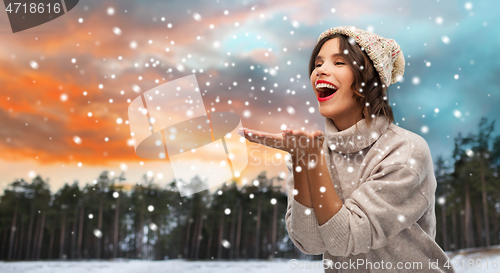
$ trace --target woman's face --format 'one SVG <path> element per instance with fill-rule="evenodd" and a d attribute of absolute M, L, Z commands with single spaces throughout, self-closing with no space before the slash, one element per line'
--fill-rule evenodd
<path fill-rule="evenodd" d="M 320 114 L 327 118 L 331 118 L 336 124 L 345 124 L 354 119 L 358 112 L 356 101 L 353 97 L 353 90 L 351 90 L 351 86 L 354 80 L 354 75 L 343 57 L 344 53 L 339 52 L 339 38 L 334 38 L 325 42 L 317 55 L 315 63 L 315 69 L 312 73 L 310 79 L 315 94 L 318 101 Z M 332 96 L 333 89 L 327 87 L 332 85 L 337 89 Z"/>

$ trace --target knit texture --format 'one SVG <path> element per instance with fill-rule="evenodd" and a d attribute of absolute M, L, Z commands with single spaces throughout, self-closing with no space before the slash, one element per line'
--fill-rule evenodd
<path fill-rule="evenodd" d="M 435 241 L 436 230 L 435 199 L 436 182 L 431 154 L 427 142 L 421 136 L 390 123 L 384 116 L 377 116 L 369 128 L 364 119 L 344 131 L 339 132 L 331 119 L 326 118 L 325 137 L 323 149 L 332 182 L 337 193 L 343 204 L 341 209 L 323 225 L 319 226 L 313 208 L 309 208 L 296 201 L 293 194 L 294 185 L 292 160 L 288 158 L 289 175 L 287 179 L 288 195 L 288 205 L 285 217 L 287 230 L 292 241 L 304 254 L 323 254 L 324 261 L 331 260 L 333 264 L 324 272 L 454 272 L 452 265 L 445 267 L 448 257 Z M 358 264 L 358 259 L 363 260 L 364 265 L 335 270 L 335 266 L 345 262 Z M 391 263 L 392 269 L 376 267 L 375 262 L 380 266 L 382 260 L 385 265 Z M 429 258 L 432 263 L 438 261 L 436 269 L 429 265 Z M 412 264 L 411 269 L 404 269 L 406 261 Z"/>

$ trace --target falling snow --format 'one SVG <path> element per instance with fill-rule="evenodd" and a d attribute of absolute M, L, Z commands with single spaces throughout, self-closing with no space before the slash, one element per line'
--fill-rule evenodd
<path fill-rule="evenodd" d="M 74 136 L 73 139 L 73 141 L 77 144 L 81 144 L 82 143 L 82 139 L 78 136 Z"/>
<path fill-rule="evenodd" d="M 102 233 L 99 229 L 95 229 L 94 228 L 93 233 L 97 238 L 101 238 L 103 234 Z"/>
<path fill-rule="evenodd" d="M 327 27 L 326 21 L 320 19 L 316 25 L 288 13 L 279 17 L 280 26 L 270 26 L 263 29 L 253 28 L 238 9 L 218 10 L 216 15 L 225 19 L 227 23 L 211 19 L 211 13 L 201 7 L 193 8 L 183 21 L 178 21 L 165 14 L 148 17 L 151 23 L 163 31 L 161 35 L 139 32 L 134 25 L 120 24 L 115 20 L 127 13 L 124 8 L 104 6 L 98 13 L 112 23 L 103 29 L 104 37 L 91 25 L 95 19 L 87 14 L 78 19 L 77 29 L 83 30 L 91 43 L 86 44 L 81 40 L 74 40 L 71 54 L 66 55 L 62 61 L 74 77 L 86 78 L 90 71 L 97 78 L 86 85 L 75 87 L 61 83 L 51 87 L 55 101 L 64 108 L 58 114 L 63 117 L 83 117 L 87 127 L 83 129 L 112 127 L 94 138 L 85 132 L 74 131 L 64 136 L 63 140 L 80 150 L 90 144 L 101 143 L 99 156 L 106 154 L 113 155 L 112 147 L 116 146 L 133 153 L 136 143 L 130 134 L 126 106 L 148 89 L 173 80 L 183 73 L 195 73 L 199 82 L 200 91 L 206 98 L 206 112 L 229 111 L 242 116 L 242 121 L 258 129 L 272 131 L 306 128 L 323 130 L 324 122 L 319 106 L 312 93 L 308 75 L 303 73 L 307 64 L 298 58 L 311 50 L 310 41 L 303 40 L 302 31 L 311 28 L 318 32 Z M 474 106 L 466 107 L 454 103 L 450 106 L 432 94 L 448 95 L 457 92 L 458 85 L 468 82 L 474 78 L 469 68 L 482 63 L 481 56 L 471 51 L 462 63 L 449 62 L 427 53 L 431 46 L 436 46 L 436 52 L 453 52 L 453 47 L 462 40 L 449 30 L 451 25 L 458 31 L 464 31 L 466 22 L 458 24 L 454 16 L 442 9 L 425 17 L 432 27 L 442 29 L 437 35 L 420 39 L 413 52 L 426 51 L 422 53 L 408 55 L 411 50 L 403 48 L 407 65 L 405 75 L 407 82 L 402 76 L 398 83 L 390 86 L 389 93 L 399 93 L 390 99 L 396 114 L 404 112 L 403 117 L 396 117 L 401 126 L 430 137 L 443 131 L 438 124 L 449 130 L 441 119 L 450 117 L 464 129 L 462 122 L 475 110 Z M 114 160 L 113 167 L 124 171 L 133 171 L 135 166 L 144 166 L 148 178 L 157 180 L 168 179 L 170 174 L 154 168 L 150 162 L 130 162 L 118 164 Z M 41 52 L 24 59 L 18 63 L 32 74 L 41 73 L 54 62 Z M 103 48 L 106 39 L 111 39 L 124 49 L 92 57 L 75 52 L 91 52 L 91 48 Z M 406 101 L 414 101 L 419 95 L 430 98 L 427 106 L 411 111 Z M 65 165 L 73 168 L 78 167 L 85 171 L 89 164 L 82 157 L 75 154 L 71 162 Z M 467 2 L 458 7 L 468 16 L 479 11 L 479 4 Z M 347 12 L 340 6 L 336 7 L 327 6 L 322 15 L 346 16 Z M 272 15 L 256 7 L 250 9 L 259 21 L 266 24 Z M 364 25 L 368 31 L 384 31 L 386 23 Z M 404 29 L 409 37 L 416 37 L 414 27 L 404 25 Z M 23 169 L 23 174 L 33 179 L 39 170 Z M 182 30 L 188 26 L 196 26 L 199 32 L 188 34 Z M 477 24 L 488 33 L 488 23 L 485 17 Z M 50 109 L 49 101 L 40 99 L 39 108 Z M 197 112 L 193 109 L 183 109 L 183 113 L 190 118 Z M 22 58 L 13 50 L 6 57 L 14 60 Z M 165 138 L 172 141 L 176 140 L 176 134 L 166 132 Z M 277 161 L 283 158 L 282 154 L 273 150 L 272 155 Z M 43 80 L 32 78 L 33 86 L 43 85 Z M 102 232 L 96 229 L 92 232 L 97 238 L 102 238 Z M 48 114 L 47 128 L 51 128 L 53 118 Z M 31 128 L 35 123 L 22 121 L 22 125 Z M 229 249 L 230 243 L 226 240 L 221 241 L 222 246 Z M 404 215 L 397 215 L 397 220 L 403 223 L 406 219 Z M 268 33 L 281 33 L 282 37 L 277 39 Z M 163 147 L 163 141 L 151 142 L 159 147 Z M 157 228 L 156 224 L 150 222 L 149 226 L 153 231 Z M 400 37 L 401 45 L 405 44 L 404 32 Z M 156 154 L 162 159 L 166 158 L 166 154 L 162 152 Z M 354 172 L 354 168 L 350 166 L 345 169 L 350 173 Z M 473 156 L 473 150 L 467 150 L 466 155 Z M 317 163 L 309 160 L 309 169 Z M 148 205 L 148 212 L 154 211 L 154 206 Z M 477 96 L 491 97 L 478 91 Z M 225 208 L 224 213 L 230 215 L 232 210 Z M 241 70 L 246 73 L 243 78 L 238 76 Z M 218 161 L 214 164 L 226 165 L 225 161 Z M 146 109 L 142 109 L 144 115 L 151 115 Z M 157 121 L 153 118 L 148 118 L 152 125 Z M 259 186 L 259 181 L 253 180 L 253 186 Z M 302 168 L 298 165 L 294 171 L 301 172 Z M 280 176 L 283 180 L 287 175 L 281 171 Z M 336 145 L 330 144 L 329 148 L 335 151 Z M 269 201 L 273 205 L 278 202 L 274 198 Z M 325 193 L 326 187 L 320 187 L 320 192 Z M 179 37 L 177 33 L 185 33 L 186 37 Z M 244 171 L 235 176 L 247 176 Z M 118 198 L 120 193 L 114 192 L 113 197 Z M 287 31 L 277 31 L 283 26 Z M 292 193 L 297 196 L 298 191 L 294 189 Z M 237 48 L 241 44 L 249 47 Z M 308 216 L 312 210 L 305 210 Z M 93 219 L 93 215 L 89 213 L 88 218 Z M 344 54 L 351 53 L 345 49 Z M 200 152 L 193 148 L 192 152 Z"/>
<path fill-rule="evenodd" d="M 229 249 L 231 245 L 230 242 L 225 239 L 221 241 L 222 246 L 227 249 Z"/>

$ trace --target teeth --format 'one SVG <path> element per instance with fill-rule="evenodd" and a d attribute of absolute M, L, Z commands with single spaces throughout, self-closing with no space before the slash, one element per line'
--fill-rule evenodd
<path fill-rule="evenodd" d="M 324 87 L 336 90 L 338 89 L 333 86 L 334 85 L 324 83 L 320 83 L 316 85 L 317 90 L 318 88 L 322 88 Z"/>

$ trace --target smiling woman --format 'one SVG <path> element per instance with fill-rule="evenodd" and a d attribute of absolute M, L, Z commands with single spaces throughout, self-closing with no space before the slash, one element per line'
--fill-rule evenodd
<path fill-rule="evenodd" d="M 390 122 L 394 122 L 393 112 L 389 104 L 389 100 L 387 94 L 388 87 L 383 84 L 377 74 L 372 61 L 367 55 L 364 49 L 361 49 L 352 37 L 338 33 L 330 35 L 319 41 L 313 50 L 310 58 L 308 74 L 312 85 L 319 102 L 319 110 L 322 116 L 334 117 L 336 127 L 340 130 L 346 129 L 349 124 L 357 123 L 361 119 L 366 118 L 369 127 L 370 126 L 374 116 L 383 115 L 389 118 Z M 335 92 L 334 96 L 327 97 L 323 97 L 320 91 L 326 88 L 321 83 L 331 84 L 340 89 L 340 92 Z M 336 106 L 332 106 L 333 102 Z"/>
<path fill-rule="evenodd" d="M 323 266 L 326 272 L 455 272 L 447 256 L 435 241 L 436 231 L 435 201 L 436 179 L 433 172 L 433 162 L 427 142 L 420 136 L 394 124 L 394 118 L 386 94 L 388 86 L 398 81 L 404 72 L 404 58 L 400 47 L 395 41 L 355 27 L 336 27 L 327 30 L 321 34 L 311 56 L 309 67 L 310 82 L 317 98 L 321 116 L 325 116 L 325 132 L 306 132 L 299 130 L 286 130 L 281 134 L 274 134 L 243 128 L 244 136 L 250 141 L 285 151 L 290 154 L 287 164 L 289 175 L 287 179 L 288 203 L 285 219 L 288 233 L 295 246 L 306 254 L 323 254 Z"/>

